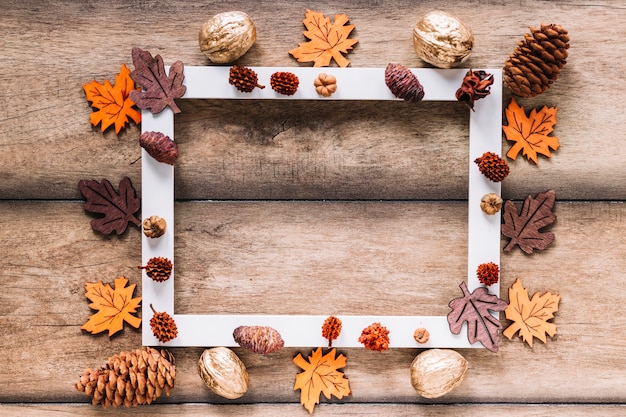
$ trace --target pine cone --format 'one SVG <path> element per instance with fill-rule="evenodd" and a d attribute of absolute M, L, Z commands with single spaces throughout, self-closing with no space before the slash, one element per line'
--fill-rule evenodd
<path fill-rule="evenodd" d="M 333 340 L 337 339 L 341 332 L 342 328 L 342 323 L 340 319 L 334 316 L 329 316 L 324 322 L 322 328 L 322 336 L 327 339 L 329 343 L 328 347 L 331 348 Z"/>
<path fill-rule="evenodd" d="M 176 142 L 174 141 L 168 136 L 160 132 L 148 131 L 141 134 L 139 143 L 141 147 L 145 149 L 147 153 L 157 161 L 171 165 L 174 165 L 177 159 L 179 154 Z"/>
<path fill-rule="evenodd" d="M 421 101 L 424 96 L 424 89 L 417 78 L 408 67 L 400 64 L 393 64 L 389 63 L 385 70 L 385 81 L 387 86 L 396 97 L 413 103 Z"/>
<path fill-rule="evenodd" d="M 477 71 L 474 71 L 470 69 L 464 77 L 461 87 L 456 92 L 456 96 L 457 100 L 466 104 L 468 108 L 474 111 L 474 102 L 479 99 L 483 98 L 490 94 L 490 86 L 494 83 L 493 75 L 481 70 Z"/>
<path fill-rule="evenodd" d="M 546 24 L 542 23 L 539 29 L 530 27 L 531 33 L 527 33 L 506 62 L 503 71 L 504 82 L 511 90 L 513 94 L 523 97 L 533 97 L 547 90 L 558 77 L 560 71 L 564 66 L 568 55 L 569 39 L 567 30 L 557 24 Z"/>
<path fill-rule="evenodd" d="M 276 72 L 271 75 L 270 81 L 272 89 L 280 94 L 286 95 L 290 96 L 295 94 L 299 85 L 299 81 L 298 77 L 294 74 L 289 72 Z"/>
<path fill-rule="evenodd" d="M 498 156 L 497 154 L 490 152 L 486 152 L 474 161 L 478 165 L 480 172 L 493 182 L 499 182 L 505 179 L 509 173 L 509 167 L 506 161 Z"/>
<path fill-rule="evenodd" d="M 233 85 L 238 90 L 242 92 L 248 93 L 253 91 L 257 87 L 261 89 L 265 89 L 265 86 L 258 84 L 258 76 L 256 72 L 249 68 L 235 65 L 236 66 L 231 67 L 229 73 L 229 84 Z"/>
<path fill-rule="evenodd" d="M 498 282 L 499 278 L 499 269 L 498 265 L 492 262 L 484 263 L 479 265 L 476 272 L 479 282 L 484 285 L 489 286 L 494 284 Z"/>
<path fill-rule="evenodd" d="M 363 344 L 366 349 L 381 352 L 388 349 L 389 345 L 389 330 L 385 327 L 378 323 L 374 323 L 364 329 L 363 329 L 362 333 L 358 340 L 359 342 Z"/>
<path fill-rule="evenodd" d="M 107 363 L 98 370 L 86 369 L 80 379 L 75 385 L 76 389 L 92 397 L 93 406 L 100 404 L 105 408 L 109 406 L 116 407 L 122 405 L 126 407 L 153 403 L 164 391 L 168 397 L 175 383 L 175 368 L 174 359 L 170 352 L 164 350 L 160 352 L 150 346 L 128 352 L 122 352 L 109 358 Z"/>
<path fill-rule="evenodd" d="M 284 346 L 284 342 L 279 332 L 273 328 L 268 326 L 239 326 L 234 330 L 233 335 L 234 340 L 242 347 L 255 353 L 262 354 L 266 354 L 275 352 L 279 350 Z"/>
<path fill-rule="evenodd" d="M 166 312 L 156 312 L 151 304 L 150 306 L 153 312 L 153 316 L 150 320 L 150 325 L 154 335 L 160 342 L 165 343 L 176 338 L 178 333 L 176 324 L 173 318 Z"/>
<path fill-rule="evenodd" d="M 161 282 L 165 281 L 170 278 L 173 266 L 171 261 L 169 259 L 161 257 L 154 257 L 149 260 L 146 266 L 140 266 L 139 269 L 145 269 L 147 276 L 154 280 L 154 281 Z"/>

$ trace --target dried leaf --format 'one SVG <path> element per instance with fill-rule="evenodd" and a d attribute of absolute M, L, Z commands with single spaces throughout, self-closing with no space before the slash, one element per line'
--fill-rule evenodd
<path fill-rule="evenodd" d="M 530 160 L 537 164 L 538 153 L 546 156 L 551 157 L 550 149 L 557 150 L 559 146 L 559 141 L 557 137 L 548 135 L 554 131 L 553 127 L 557 121 L 556 119 L 557 107 L 549 107 L 545 106 L 540 110 L 532 109 L 529 116 L 527 117 L 524 109 L 518 105 L 513 98 L 505 111 L 508 124 L 502 127 L 508 141 L 516 142 L 509 150 L 506 155 L 514 161 L 520 151 Z"/>
<path fill-rule="evenodd" d="M 131 119 L 137 124 L 141 122 L 141 114 L 135 107 L 135 102 L 129 96 L 131 91 L 135 90 L 134 81 L 129 77 L 130 72 L 126 65 L 122 64 L 120 72 L 116 77 L 114 86 L 107 80 L 102 84 L 95 80 L 89 83 L 83 85 L 87 100 L 90 102 L 92 107 L 99 110 L 91 113 L 90 118 L 90 123 L 94 126 L 101 125 L 101 131 L 103 132 L 114 123 L 116 135 L 120 132 Z"/>
<path fill-rule="evenodd" d="M 554 313 L 558 311 L 558 306 L 560 299 L 560 295 L 547 292 L 541 295 L 537 292 L 529 300 L 528 290 L 522 286 L 521 282 L 518 277 L 515 282 L 509 289 L 509 297 L 510 305 L 505 309 L 506 318 L 515 322 L 504 330 L 503 335 L 510 339 L 519 331 L 519 335 L 531 348 L 533 344 L 533 338 L 536 337 L 544 343 L 546 343 L 546 333 L 552 337 L 558 332 L 555 324 L 547 321 L 554 317 Z"/>
<path fill-rule="evenodd" d="M 553 223 L 556 219 L 556 215 L 552 212 L 555 201 L 555 193 L 553 189 L 544 193 L 538 194 L 535 198 L 528 196 L 524 203 L 520 214 L 518 215 L 516 205 L 510 200 L 505 203 L 503 217 L 505 222 L 501 227 L 501 232 L 504 236 L 512 238 L 503 250 L 510 251 L 516 244 L 526 253 L 531 254 L 534 249 L 543 250 L 554 241 L 555 235 L 550 232 L 541 232 L 540 229 Z"/>
<path fill-rule="evenodd" d="M 150 53 L 139 48 L 133 48 L 132 53 L 132 57 L 135 70 L 130 73 L 130 77 L 139 85 L 144 87 L 145 91 L 131 91 L 130 96 L 140 109 L 149 109 L 154 114 L 160 113 L 168 104 L 175 113 L 180 113 L 180 108 L 175 104 L 175 99 L 184 96 L 187 87 L 182 84 L 184 79 L 184 64 L 179 60 L 170 65 L 169 74 L 166 74 L 162 57 L 158 54 L 153 58 Z"/>
<path fill-rule="evenodd" d="M 322 348 L 318 347 L 308 358 L 308 362 L 299 354 L 293 359 L 294 363 L 305 371 L 296 375 L 296 381 L 294 386 L 294 390 L 300 389 L 301 393 L 300 397 L 302 405 L 312 414 L 316 404 L 319 404 L 320 393 L 323 393 L 327 399 L 331 399 L 331 394 L 340 400 L 345 395 L 351 394 L 348 379 L 344 377 L 344 373 L 337 370 L 346 366 L 346 357 L 341 354 L 335 358 L 336 349 L 332 349 L 326 354 L 322 356 Z"/>
<path fill-rule="evenodd" d="M 478 287 L 470 294 L 465 281 L 459 285 L 463 292 L 463 297 L 454 299 L 448 304 L 452 310 L 447 317 L 450 329 L 453 334 L 459 334 L 464 322 L 467 322 L 467 333 L 469 342 L 472 343 L 479 341 L 489 350 L 493 352 L 498 352 L 499 335 L 498 331 L 502 326 L 499 320 L 492 315 L 490 311 L 497 312 L 502 311 L 507 307 L 507 303 L 499 298 L 495 295 L 489 294 L 487 288 L 483 287 Z"/>
<path fill-rule="evenodd" d="M 345 25 L 349 20 L 346 14 L 336 14 L 334 24 L 322 13 L 312 11 L 307 9 L 303 22 L 307 30 L 303 32 L 305 37 L 311 41 L 300 43 L 297 48 L 290 50 L 289 53 L 300 62 L 313 62 L 315 67 L 322 67 L 329 66 L 330 62 L 333 58 L 340 67 L 345 67 L 349 65 L 349 61 L 341 54 L 348 52 L 358 40 L 349 38 L 350 32 L 354 29 L 355 25 Z"/>
<path fill-rule="evenodd" d="M 141 318 L 132 315 L 136 310 L 143 297 L 132 298 L 136 285 L 134 284 L 127 286 L 128 280 L 123 276 L 115 279 L 114 285 L 115 290 L 108 284 L 104 285 L 102 282 L 85 284 L 86 292 L 85 296 L 91 301 L 90 308 L 99 311 L 89 317 L 89 320 L 80 328 L 94 334 L 107 330 L 110 336 L 123 329 L 123 322 L 125 321 L 130 325 L 137 328 L 141 325 Z"/>
<path fill-rule="evenodd" d="M 87 200 L 84 205 L 84 209 L 89 212 L 95 213 L 104 214 L 104 217 L 91 220 L 91 225 L 93 230 L 106 234 L 110 234 L 114 232 L 121 234 L 125 231 L 129 222 L 134 224 L 139 227 L 142 222 L 133 215 L 140 209 L 140 199 L 136 197 L 136 192 L 129 178 L 125 177 L 119 182 L 119 194 L 115 192 L 110 182 L 104 178 L 101 183 L 94 180 L 82 180 L 77 183 L 82 194 Z"/>

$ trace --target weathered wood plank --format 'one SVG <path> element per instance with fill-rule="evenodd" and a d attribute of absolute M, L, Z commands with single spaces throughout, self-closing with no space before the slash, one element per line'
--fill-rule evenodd
<path fill-rule="evenodd" d="M 261 304 L 267 313 L 315 312 L 320 314 L 365 311 L 382 314 L 390 307 L 401 314 L 424 309 L 447 315 L 446 303 L 460 293 L 456 287 L 462 279 L 463 249 L 464 205 L 460 203 L 376 203 L 260 202 L 208 203 L 177 203 L 177 309 L 188 312 L 253 312 Z M 625 345 L 623 332 L 626 300 L 624 269 L 626 206 L 622 203 L 557 203 L 556 243 L 545 251 L 526 256 L 518 250 L 502 255 L 502 282 L 505 289 L 519 276 L 531 292 L 550 291 L 562 294 L 561 308 L 555 319 L 559 334 L 546 345 L 536 342 L 532 350 L 517 340 L 503 340 L 497 355 L 484 350 L 462 350 L 471 365 L 467 379 L 455 392 L 435 402 L 624 402 L 623 382 Z M 84 368 L 100 366 L 109 355 L 141 345 L 139 332 L 130 328 L 113 337 L 85 334 L 79 329 L 90 313 L 83 289 L 85 281 L 110 281 L 123 274 L 140 285 L 138 266 L 140 259 L 139 230 L 131 229 L 122 238 L 94 235 L 79 202 L 5 202 L 0 205 L 0 243 L 5 261 L 0 273 L 0 328 L 8 336 L 0 340 L 4 366 L 0 367 L 0 402 L 84 402 L 86 398 L 71 387 Z M 347 403 L 379 402 L 423 403 L 410 386 L 407 369 L 417 351 L 410 349 L 399 349 L 378 354 L 360 349 L 347 349 L 348 365 L 346 369 L 353 391 Z M 296 368 L 290 360 L 301 350 L 289 348 L 265 358 L 236 349 L 250 370 L 251 389 L 241 402 L 298 402 L 298 394 L 292 390 Z M 196 364 L 202 349 L 173 349 L 178 365 L 177 388 L 167 402 L 220 402 L 197 377 Z M 323 295 L 311 303 L 306 280 L 315 280 Z M 352 263 L 337 261 L 351 255 Z M 336 240 L 346 235 L 345 245 Z M 505 290 L 500 297 L 509 300 Z"/>

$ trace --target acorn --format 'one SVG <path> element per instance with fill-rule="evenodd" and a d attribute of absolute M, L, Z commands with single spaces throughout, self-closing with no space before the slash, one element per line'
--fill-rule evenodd
<path fill-rule="evenodd" d="M 275 352 L 279 350 L 284 346 L 284 342 L 279 332 L 273 328 L 268 326 L 239 326 L 234 330 L 233 335 L 234 340 L 242 347 L 255 353 L 262 354 L 267 354 Z"/>
<path fill-rule="evenodd" d="M 480 172 L 493 182 L 499 182 L 505 179 L 509 173 L 509 167 L 506 161 L 493 152 L 486 152 L 474 161 L 478 165 Z"/>
<path fill-rule="evenodd" d="M 394 95 L 398 98 L 414 103 L 422 100 L 424 96 L 424 90 L 418 79 L 407 66 L 399 64 L 393 64 L 389 63 L 385 70 L 385 80 L 386 84 Z"/>
<path fill-rule="evenodd" d="M 149 155 L 159 162 L 174 165 L 178 157 L 178 151 L 177 144 L 168 136 L 160 132 L 148 131 L 141 134 L 139 142 L 141 147 L 144 148 Z"/>
<path fill-rule="evenodd" d="M 298 77 L 294 74 L 289 72 L 276 72 L 271 75 L 270 79 L 270 83 L 273 90 L 280 94 L 290 96 L 295 94 L 299 85 L 299 81 Z"/>
<path fill-rule="evenodd" d="M 258 76 L 256 72 L 249 68 L 242 66 L 236 66 L 231 67 L 229 73 L 229 84 L 233 85 L 236 89 L 242 92 L 248 93 L 253 91 L 257 87 L 261 89 L 265 89 L 265 86 L 258 84 Z"/>
<path fill-rule="evenodd" d="M 139 269 L 145 269 L 148 277 L 157 282 L 161 282 L 165 281 L 170 278 L 173 267 L 172 263 L 169 259 L 162 257 L 154 257 L 148 260 L 147 266 L 140 266 Z"/>
<path fill-rule="evenodd" d="M 174 320 L 168 313 L 164 312 L 156 312 L 151 303 L 150 307 L 153 312 L 153 316 L 150 320 L 150 325 L 154 335 L 160 342 L 165 343 L 176 338 L 178 333 L 176 324 Z"/>

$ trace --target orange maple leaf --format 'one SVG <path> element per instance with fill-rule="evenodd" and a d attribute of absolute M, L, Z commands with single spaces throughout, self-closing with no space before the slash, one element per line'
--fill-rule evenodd
<path fill-rule="evenodd" d="M 326 355 L 322 355 L 322 348 L 318 347 L 308 358 L 308 362 L 299 354 L 293 359 L 294 363 L 305 371 L 296 375 L 296 381 L 294 386 L 294 390 L 301 389 L 301 395 L 300 396 L 302 405 L 312 414 L 316 404 L 319 404 L 320 393 L 323 393 L 327 399 L 331 399 L 331 394 L 337 398 L 342 399 L 344 395 L 349 395 L 351 392 L 348 379 L 343 377 L 343 373 L 337 370 L 346 366 L 346 357 L 341 354 L 335 358 L 336 349 L 330 350 Z"/>
<path fill-rule="evenodd" d="M 509 289 L 509 294 L 510 304 L 505 310 L 506 318 L 515 322 L 503 331 L 503 335 L 510 339 L 519 331 L 519 336 L 532 347 L 533 341 L 533 337 L 536 337 L 546 344 L 546 334 L 553 336 L 557 331 L 556 324 L 547 321 L 554 317 L 554 313 L 558 311 L 558 306 L 560 299 L 560 295 L 547 292 L 542 295 L 536 292 L 530 300 L 527 289 L 523 287 L 521 282 L 518 277 L 515 282 Z"/>
<path fill-rule="evenodd" d="M 345 67 L 349 65 L 349 60 L 345 58 L 342 54 L 348 52 L 358 40 L 349 38 L 350 32 L 354 29 L 355 25 L 345 25 L 349 20 L 346 14 L 336 14 L 334 24 L 322 13 L 312 11 L 307 9 L 303 22 L 307 30 L 303 32 L 304 36 L 311 41 L 300 43 L 297 48 L 290 50 L 289 53 L 300 62 L 314 62 L 314 67 L 324 67 L 328 66 L 333 58 L 340 67 Z"/>
<path fill-rule="evenodd" d="M 538 153 L 551 157 L 550 149 L 555 150 L 559 148 L 559 142 L 557 137 L 548 135 L 554 131 L 553 127 L 557 122 L 556 117 L 557 107 L 549 107 L 545 106 L 540 110 L 533 109 L 527 118 L 524 108 L 518 105 L 513 98 L 505 111 L 508 125 L 503 126 L 503 130 L 506 136 L 507 140 L 516 142 L 509 150 L 506 155 L 511 159 L 515 160 L 519 152 L 523 150 L 523 155 L 536 164 L 538 163 L 537 158 Z"/>
<path fill-rule="evenodd" d="M 115 290 L 108 284 L 104 285 L 102 282 L 85 284 L 86 292 L 85 296 L 92 302 L 89 306 L 91 309 L 98 310 L 98 312 L 90 316 L 88 321 L 80 328 L 95 334 L 109 329 L 109 336 L 122 329 L 124 320 L 133 327 L 138 328 L 141 323 L 141 319 L 131 314 L 136 313 L 136 309 L 141 301 L 142 297 L 131 298 L 137 285 L 133 284 L 127 287 L 128 280 L 123 276 L 115 279 L 114 285 Z"/>
<path fill-rule="evenodd" d="M 115 85 L 113 85 L 106 79 L 102 84 L 95 80 L 89 83 L 83 85 L 87 100 L 91 102 L 91 106 L 99 110 L 91 113 L 90 118 L 90 122 L 94 127 L 101 123 L 101 131 L 103 132 L 114 123 L 116 135 L 128 123 L 130 117 L 137 125 L 141 120 L 141 113 L 134 107 L 135 103 L 129 96 L 131 91 L 135 89 L 134 81 L 130 77 L 130 71 L 123 63 L 120 70 L 115 80 Z"/>

